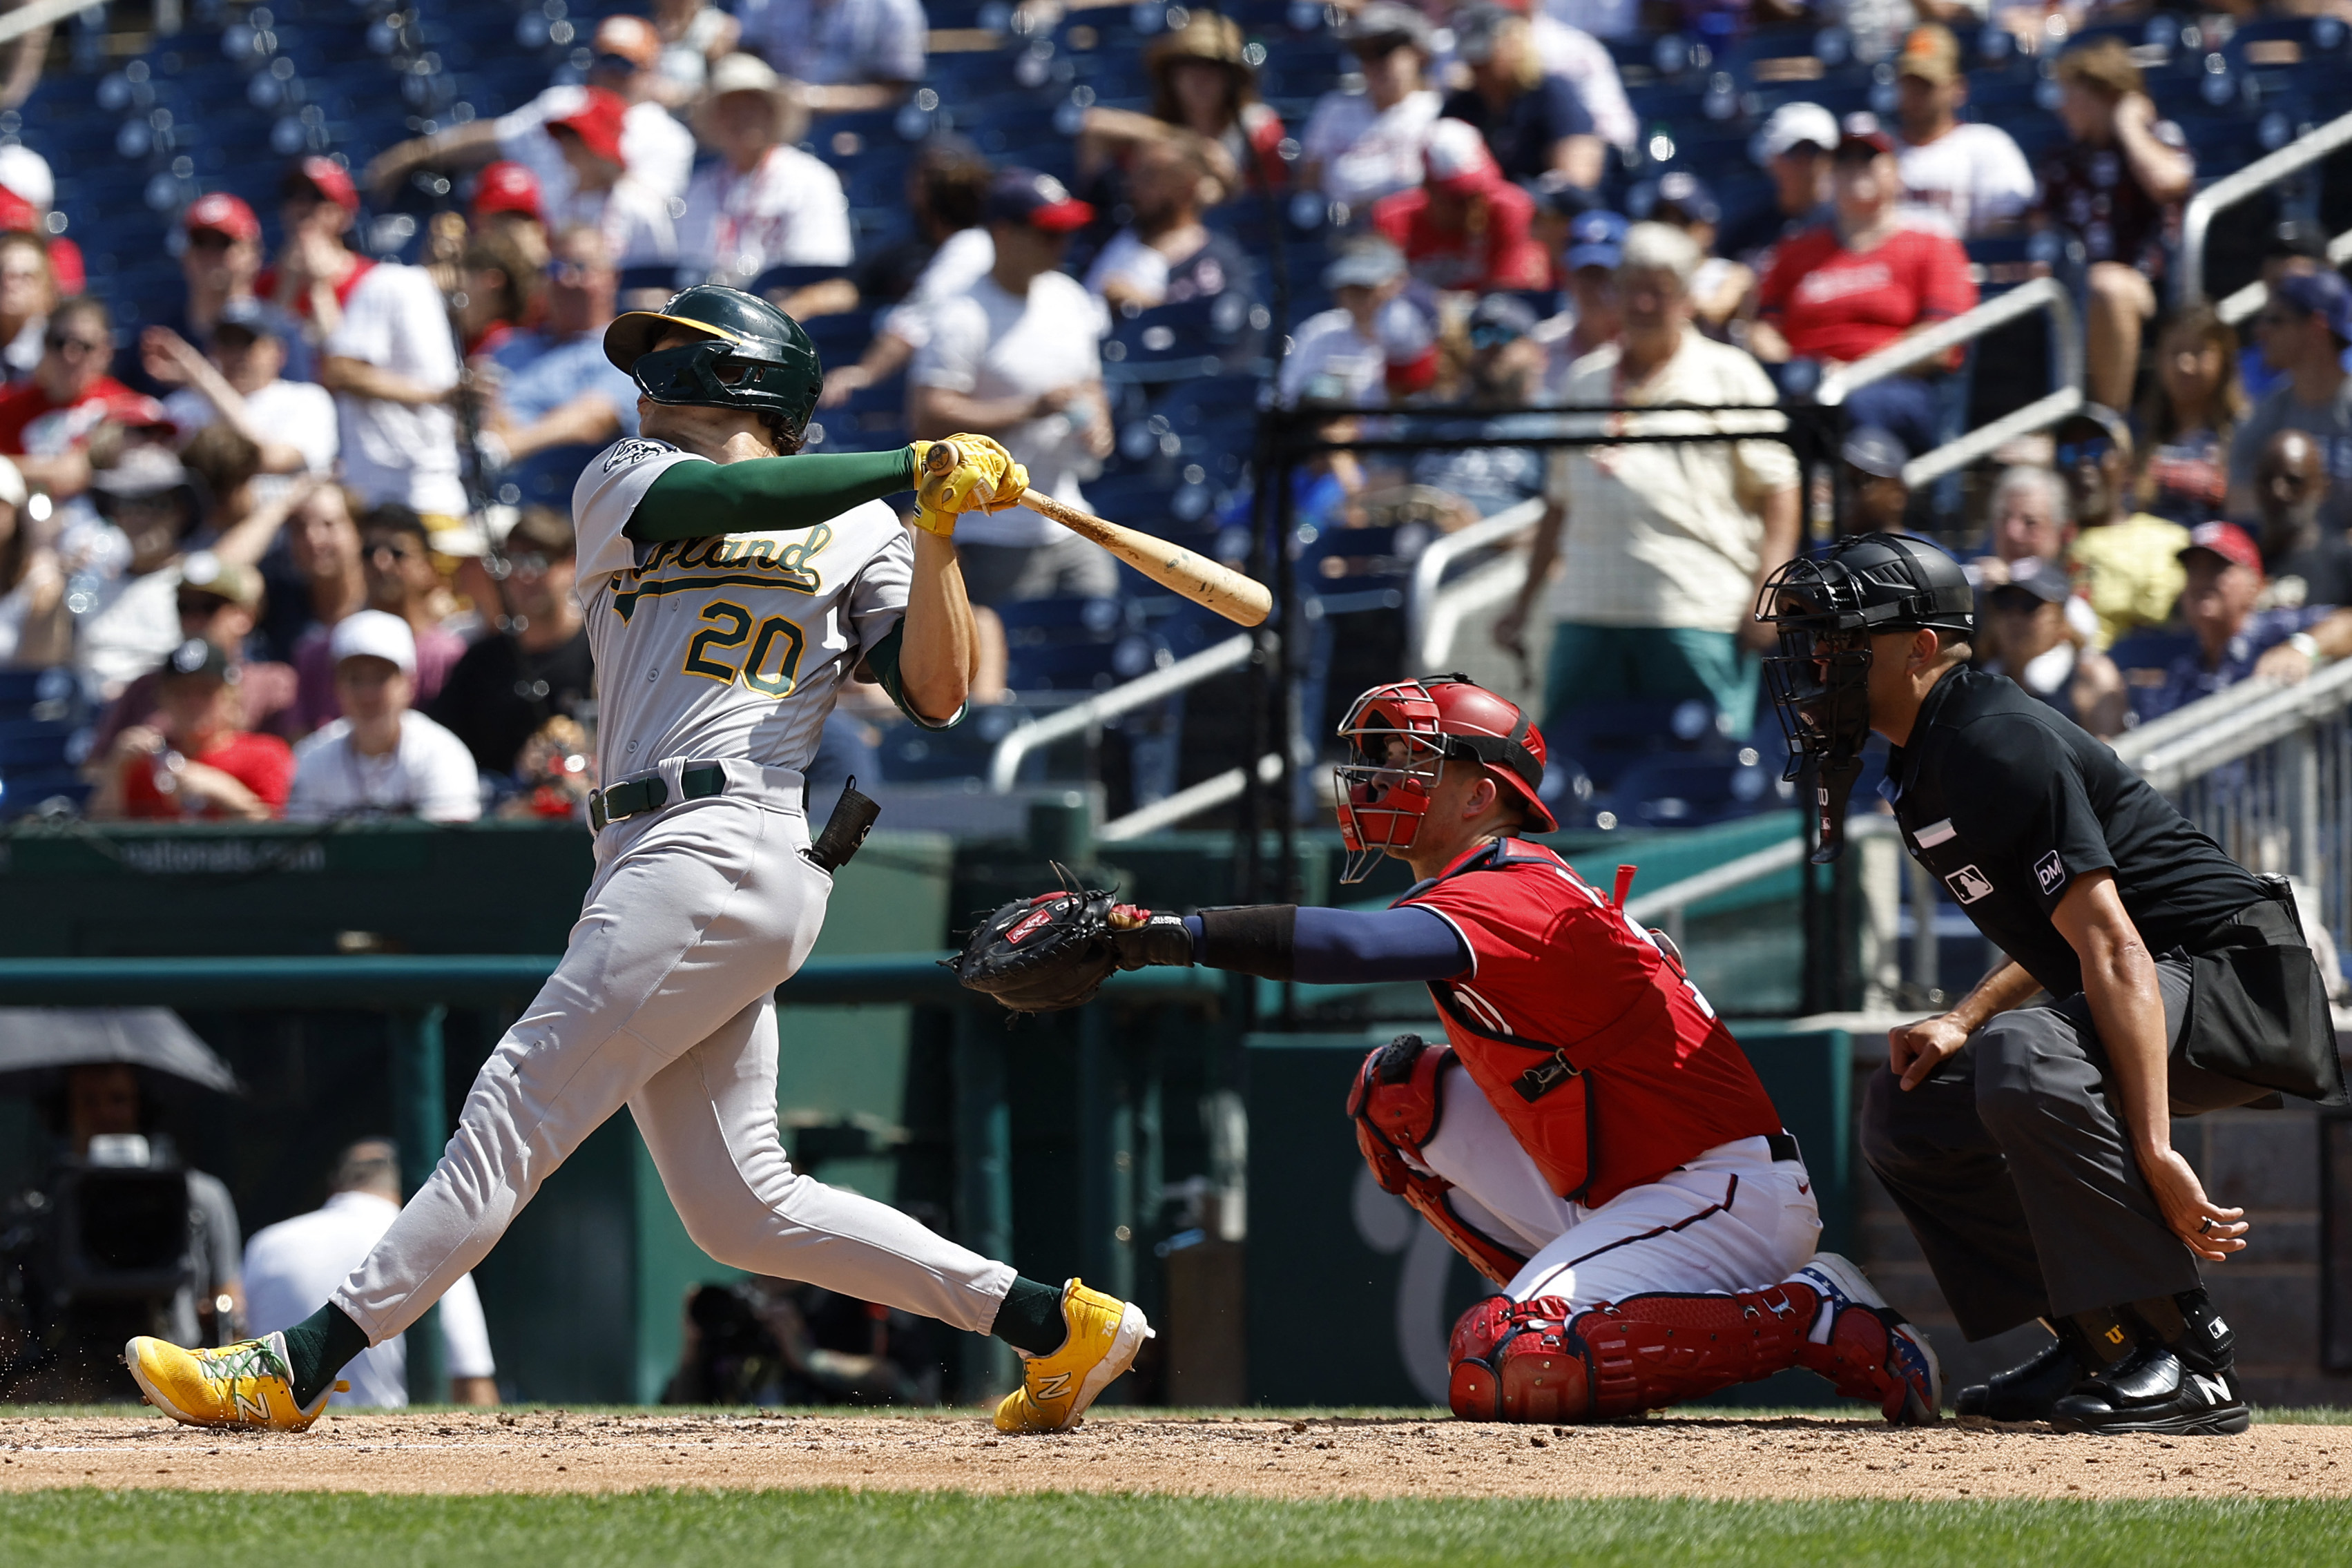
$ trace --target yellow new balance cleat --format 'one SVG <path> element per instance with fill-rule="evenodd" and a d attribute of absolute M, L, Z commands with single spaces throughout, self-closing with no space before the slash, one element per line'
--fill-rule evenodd
<path fill-rule="evenodd" d="M 1087 1289 L 1075 1277 L 1066 1282 L 1061 1306 L 1068 1334 L 1063 1346 L 1052 1354 L 1025 1357 L 1024 1385 L 1005 1396 L 994 1413 L 996 1429 L 1009 1433 L 1057 1431 L 1074 1427 L 1101 1392 L 1131 1365 L 1143 1342 L 1154 1335 L 1140 1308 Z"/>
<path fill-rule="evenodd" d="M 224 1347 L 190 1350 L 151 1336 L 133 1337 L 125 1344 L 124 1360 L 149 1403 L 183 1424 L 199 1427 L 293 1431 L 306 1430 L 322 1413 L 331 1393 L 349 1387 L 338 1380 L 306 1409 L 296 1406 L 283 1333 L 273 1333 L 264 1338 L 243 1341 Z"/>

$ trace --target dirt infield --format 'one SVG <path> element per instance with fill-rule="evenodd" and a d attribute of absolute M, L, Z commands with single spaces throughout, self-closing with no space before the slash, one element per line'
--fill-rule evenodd
<path fill-rule="evenodd" d="M 439 1493 L 614 1491 L 662 1486 L 1022 1492 L 1070 1490 L 1296 1499 L 1346 1496 L 2058 1499 L 2352 1497 L 2352 1427 L 2264 1425 L 2233 1439 L 2091 1438 L 1975 1423 L 1915 1430 L 1800 1416 L 1743 1419 L 1675 1417 L 1603 1427 L 1556 1428 L 1340 1416 L 1290 1420 L 1105 1413 L 1070 1435 L 1002 1438 L 971 1414 L 917 1418 L 532 1412 L 341 1416 L 300 1435 L 209 1433 L 148 1417 L 0 1417 L 0 1491 L 65 1486 Z"/>

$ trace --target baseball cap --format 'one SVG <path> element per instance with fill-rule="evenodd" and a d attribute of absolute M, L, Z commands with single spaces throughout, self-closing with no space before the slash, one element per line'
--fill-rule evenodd
<path fill-rule="evenodd" d="M 1697 174 L 1676 169 L 1659 178 L 1651 214 L 1656 216 L 1660 208 L 1673 208 L 1687 221 L 1712 225 L 1720 221 L 1720 206 L 1707 184 Z"/>
<path fill-rule="evenodd" d="M 2330 235 L 2324 225 L 2311 219 L 2290 217 L 2280 220 L 2266 232 L 2262 250 L 2263 259 L 2298 258 L 2325 261 Z"/>
<path fill-rule="evenodd" d="M 782 79 L 772 67 L 754 55 L 736 51 L 724 57 L 710 69 L 707 91 L 711 99 L 737 92 L 773 93 L 782 84 Z"/>
<path fill-rule="evenodd" d="M 105 511 L 105 501 L 115 499 L 145 499 L 190 486 L 190 476 L 177 456 L 163 446 L 143 442 L 126 444 L 115 464 L 94 471 L 89 484 L 100 498 L 100 510 Z M 157 423 L 162 423 L 160 403 Z"/>
<path fill-rule="evenodd" d="M 2201 550 L 2221 558 L 2224 562 L 2246 567 L 2260 576 L 2263 574 L 2263 565 L 2259 549 L 2249 533 L 2238 525 L 2224 521 L 2209 521 L 2191 529 L 2189 543 L 2176 554 L 2184 563 L 2192 553 Z"/>
<path fill-rule="evenodd" d="M 237 196 L 226 193 L 213 193 L 199 197 L 184 211 L 183 226 L 185 233 L 214 232 L 225 235 L 233 241 L 247 242 L 260 238 L 261 229 L 252 207 Z"/>
<path fill-rule="evenodd" d="M 189 638 L 179 643 L 157 667 L 155 673 L 162 681 L 181 678 L 209 678 L 224 681 L 234 680 L 236 673 L 225 651 L 205 638 Z"/>
<path fill-rule="evenodd" d="M 1571 222 L 1563 266 L 1571 272 L 1595 267 L 1613 271 L 1622 260 L 1622 246 L 1628 227 L 1626 219 L 1614 212 L 1594 211 L 1581 214 Z"/>
<path fill-rule="evenodd" d="M 281 195 L 294 195 L 301 186 L 349 212 L 357 213 L 361 204 L 355 185 L 345 169 L 331 158 L 315 155 L 302 158 L 289 172 L 281 184 Z"/>
<path fill-rule="evenodd" d="M 2073 584 L 2065 568 L 2058 562 L 2030 556 L 2007 563 L 2006 580 L 1986 591 L 1989 599 L 2006 589 L 2021 590 L 2047 603 L 2062 603 L 2073 593 Z"/>
<path fill-rule="evenodd" d="M 383 611 L 361 610 L 336 623 L 330 636 L 331 661 L 336 665 L 352 657 L 369 656 L 387 661 L 412 676 L 416 669 L 414 634 L 406 621 Z"/>
<path fill-rule="evenodd" d="M 2322 316 L 2336 339 L 2352 344 L 2352 289 L 2341 274 L 2330 268 L 2291 275 L 2275 286 L 2278 294 L 2301 309 Z"/>
<path fill-rule="evenodd" d="M 1899 478 L 1909 455 L 1902 442 L 1885 427 L 1866 424 L 1855 427 L 1847 436 L 1841 448 L 1841 458 L 1846 464 L 1874 477 Z"/>
<path fill-rule="evenodd" d="M 1913 76 L 1940 87 L 1958 78 L 1962 73 L 1958 43 L 1949 28 L 1935 23 L 1914 27 L 1906 37 L 1896 62 L 1897 76 Z"/>
<path fill-rule="evenodd" d="M 191 553 L 181 565 L 180 577 L 182 586 L 213 595 L 248 609 L 259 606 L 263 594 L 263 583 L 259 573 L 252 568 L 233 560 L 224 560 L 208 549 Z"/>
<path fill-rule="evenodd" d="M 562 118 L 551 119 L 547 123 L 549 131 L 564 130 L 577 135 L 587 151 L 595 156 L 614 163 L 625 163 L 621 146 L 626 106 L 619 96 L 603 88 L 586 88 L 578 107 Z"/>
<path fill-rule="evenodd" d="M 634 15 L 615 14 L 605 17 L 598 26 L 593 37 L 593 47 L 595 53 L 621 56 L 641 68 L 654 65 L 660 57 L 662 47 L 658 32 L 647 19 Z"/>
<path fill-rule="evenodd" d="M 1326 266 L 1321 278 L 1324 287 L 1333 290 L 1348 287 L 1379 287 L 1405 275 L 1408 266 L 1401 250 L 1386 239 L 1374 237 L 1360 240 Z"/>
<path fill-rule="evenodd" d="M 541 216 L 540 184 L 535 175 L 523 164 L 510 161 L 497 161 L 484 167 L 478 175 L 471 213 L 478 221 L 500 213 L 518 213 L 536 219 Z"/>
<path fill-rule="evenodd" d="M 2061 447 L 2086 434 L 2106 438 L 2128 457 L 2137 449 L 2128 422 L 2116 411 L 2096 403 L 2086 403 L 2059 423 L 2053 432 L 2053 439 Z"/>
<path fill-rule="evenodd" d="M 37 209 L 45 210 L 54 205 L 55 183 L 53 172 L 47 160 L 22 143 L 12 142 L 0 146 L 0 186 L 26 201 Z"/>
<path fill-rule="evenodd" d="M 509 555 L 531 550 L 551 557 L 572 556 L 576 550 L 576 536 L 568 514 L 553 507 L 530 506 L 521 508 L 518 518 L 503 542 L 503 548 Z"/>
<path fill-rule="evenodd" d="M 1865 111 L 1859 111 L 1846 116 L 1841 127 L 1840 137 L 1835 152 L 1842 156 L 1853 150 L 1865 150 L 1872 154 L 1893 154 L 1895 148 L 1893 139 L 1885 131 L 1875 115 Z"/>
<path fill-rule="evenodd" d="M 1069 233 L 1093 221 L 1094 207 L 1073 197 L 1058 179 L 1032 168 L 1014 166 L 1000 170 L 992 182 L 982 212 L 985 221 L 1025 224 L 1049 233 Z"/>
<path fill-rule="evenodd" d="M 1539 324 L 1536 312 L 1519 298 L 1507 293 L 1494 293 L 1482 298 L 1471 314 L 1466 330 L 1474 350 L 1499 347 L 1523 338 L 1535 331 Z"/>
<path fill-rule="evenodd" d="M 1456 57 L 1468 64 L 1484 64 L 1491 59 L 1496 36 L 1515 14 L 1500 5 L 1481 1 L 1458 10 L 1451 19 Z"/>
<path fill-rule="evenodd" d="M 225 303 L 215 321 L 215 335 L 223 328 L 242 329 L 256 338 L 269 337 L 284 340 L 287 327 L 278 313 L 261 300 L 249 296 L 233 298 Z"/>
<path fill-rule="evenodd" d="M 1825 107 L 1806 100 L 1782 104 L 1771 113 L 1759 135 L 1757 145 L 1758 162 L 1767 163 L 1799 145 L 1807 143 L 1825 152 L 1834 150 L 1841 137 L 1837 120 Z"/>
<path fill-rule="evenodd" d="M 1467 194 L 1486 191 L 1501 182 L 1500 171 L 1480 131 L 1464 120 L 1442 118 L 1433 123 L 1427 133 L 1423 153 L 1425 183 L 1449 193 Z"/>
<path fill-rule="evenodd" d="M 1391 48 L 1400 44 L 1409 44 L 1427 55 L 1433 48 L 1432 28 L 1426 17 L 1417 7 L 1388 0 L 1373 0 L 1361 7 L 1340 26 L 1340 39 L 1353 47 L 1380 41 Z"/>

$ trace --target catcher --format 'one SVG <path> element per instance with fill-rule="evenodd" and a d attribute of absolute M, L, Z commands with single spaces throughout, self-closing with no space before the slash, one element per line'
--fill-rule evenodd
<path fill-rule="evenodd" d="M 1465 1313 L 1450 1339 L 1450 1405 L 1458 1417 L 1549 1423 L 1629 1416 L 1801 1365 L 1903 1424 L 1935 1420 L 1941 1378 L 1927 1337 L 1891 1311 L 1848 1260 L 1815 1251 L 1820 1222 L 1806 1168 L 1753 1070 L 1664 939 L 1632 924 L 1618 905 L 1553 853 L 1519 837 L 1557 826 L 1538 795 L 1546 747 L 1517 706 L 1454 674 L 1379 686 L 1359 697 L 1340 731 L 1349 759 L 1338 770 L 1337 808 L 1353 883 L 1384 854 L 1404 859 L 1421 880 L 1385 912 L 1258 904 L 1178 916 L 1114 904 L 1108 893 L 1050 894 L 999 910 L 973 936 L 958 963 L 961 981 L 1024 1012 L 1078 1005 L 1116 968 L 1199 964 L 1277 979 L 1325 982 L 1426 980 L 1445 1025 L 1444 1045 L 1405 1035 L 1367 1057 L 1348 1101 L 1362 1152 L 1384 1189 L 1402 1196 L 1502 1291 Z"/>

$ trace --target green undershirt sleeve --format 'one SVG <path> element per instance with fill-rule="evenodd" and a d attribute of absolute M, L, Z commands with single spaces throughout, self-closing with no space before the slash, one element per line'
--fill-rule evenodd
<path fill-rule="evenodd" d="M 911 707 L 903 695 L 898 662 L 903 642 L 903 621 L 868 652 L 863 662 L 866 669 L 873 675 L 902 714 L 917 725 L 927 729 L 942 730 L 960 722 L 967 710 L 968 705 L 946 719 L 934 721 Z"/>
<path fill-rule="evenodd" d="M 859 504 L 915 487 L 912 447 L 882 452 L 783 456 L 727 463 L 677 463 L 656 477 L 623 529 L 627 538 L 645 542 L 803 528 L 828 521 Z"/>

